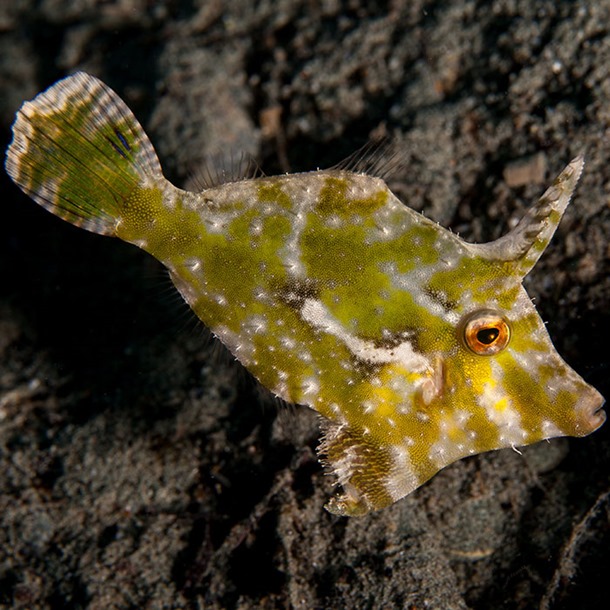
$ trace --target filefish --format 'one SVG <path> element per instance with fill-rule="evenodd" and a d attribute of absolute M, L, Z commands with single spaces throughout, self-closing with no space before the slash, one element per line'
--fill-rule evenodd
<path fill-rule="evenodd" d="M 194 193 L 176 188 L 163 175 L 157 155 L 135 116 L 114 91 L 97 79 L 81 71 L 54 84 L 18 110 L 5 164 L 8 175 L 27 195 L 60 218 L 95 233 L 114 236 L 138 246 L 165 264 L 177 289 L 196 314 L 263 386 L 288 403 L 305 404 L 319 413 L 322 432 L 319 454 L 341 489 L 326 506 L 337 515 L 362 515 L 388 506 L 418 488 L 442 468 L 464 457 L 499 448 L 523 446 L 556 436 L 586 436 L 605 422 L 604 398 L 561 359 L 521 282 L 546 248 L 568 204 L 583 168 L 583 157 L 574 158 L 512 231 L 491 243 L 471 244 L 401 203 L 382 179 L 352 167 L 229 181 Z"/>

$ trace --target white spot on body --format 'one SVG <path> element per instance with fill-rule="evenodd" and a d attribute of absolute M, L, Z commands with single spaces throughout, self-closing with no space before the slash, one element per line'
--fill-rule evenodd
<path fill-rule="evenodd" d="M 296 342 L 294 338 L 290 336 L 286 335 L 280 338 L 280 345 L 285 349 L 291 351 L 295 349 L 296 347 Z"/>
<path fill-rule="evenodd" d="M 254 315 L 249 317 L 245 323 L 249 329 L 251 331 L 255 333 L 265 333 L 267 330 L 267 321 L 264 315 Z"/>
<path fill-rule="evenodd" d="M 334 414 L 338 416 L 341 415 L 342 415 L 342 411 L 339 405 L 338 404 L 333 402 L 333 403 L 330 404 L 330 407 Z"/>
<path fill-rule="evenodd" d="M 267 302 L 269 299 L 268 295 L 264 289 L 259 287 L 258 287 L 254 289 L 253 294 L 254 299 L 255 299 L 262 302 Z"/>
<path fill-rule="evenodd" d="M 317 398 L 319 394 L 320 389 L 319 378 L 312 376 L 310 376 L 303 379 L 301 383 L 301 397 L 299 397 L 299 400 L 304 400 L 309 403 L 313 403 Z"/>
<path fill-rule="evenodd" d="M 185 262 L 185 266 L 188 267 L 191 272 L 197 272 L 201 267 L 201 263 L 200 259 L 192 257 L 193 258 L 188 258 Z"/>
<path fill-rule="evenodd" d="M 447 452 L 447 448 L 446 439 L 441 439 L 430 446 L 428 456 L 430 460 L 436 462 L 438 468 L 442 467 L 448 463 L 449 461 L 446 456 Z"/>
<path fill-rule="evenodd" d="M 408 449 L 402 445 L 396 445 L 391 447 L 392 464 L 390 473 L 385 482 L 385 487 L 391 498 L 395 501 L 405 496 L 418 487 L 420 483 L 418 478 L 415 474 Z"/>
<path fill-rule="evenodd" d="M 255 347 L 247 338 L 245 334 L 239 334 L 234 332 L 224 325 L 222 325 L 214 328 L 214 332 L 242 364 L 246 366 L 252 366 L 255 359 Z"/>
<path fill-rule="evenodd" d="M 545 419 L 542 423 L 542 428 L 543 438 L 547 439 L 565 435 L 564 434 L 563 431 L 553 422 Z"/>
<path fill-rule="evenodd" d="M 274 387 L 272 388 L 272 392 L 281 398 L 289 402 L 293 402 L 293 398 L 290 393 L 288 389 L 289 374 L 285 370 L 281 370 L 277 371 L 278 381 Z"/>
<path fill-rule="evenodd" d="M 369 414 L 373 412 L 374 411 L 376 407 L 375 403 L 373 403 L 373 401 L 368 400 L 362 402 L 362 409 L 365 414 Z"/>
<path fill-rule="evenodd" d="M 456 422 L 459 426 L 463 428 L 468 420 L 474 415 L 468 411 L 459 409 L 454 411 L 454 418 Z"/>
<path fill-rule="evenodd" d="M 260 236 L 263 231 L 263 223 L 261 218 L 256 218 L 251 222 L 250 227 L 250 234 L 254 237 Z"/>
<path fill-rule="evenodd" d="M 333 215 L 328 216 L 325 223 L 327 227 L 336 229 L 341 227 L 343 224 L 342 218 L 335 214 L 331 214 Z"/>

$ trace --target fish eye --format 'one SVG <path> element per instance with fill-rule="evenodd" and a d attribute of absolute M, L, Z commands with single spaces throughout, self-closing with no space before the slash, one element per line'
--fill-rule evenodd
<path fill-rule="evenodd" d="M 494 355 L 505 349 L 509 342 L 510 338 L 510 327 L 507 321 L 498 313 L 492 310 L 478 310 L 467 315 L 460 324 L 462 337 L 465 344 L 473 353 L 480 355 Z"/>

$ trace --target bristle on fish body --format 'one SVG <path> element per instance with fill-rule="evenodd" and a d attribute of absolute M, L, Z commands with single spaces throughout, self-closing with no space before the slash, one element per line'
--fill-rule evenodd
<path fill-rule="evenodd" d="M 123 239 L 149 252 L 169 269 L 173 282 L 192 309 L 260 383 L 287 402 L 310 406 L 320 414 L 323 437 L 318 451 L 342 489 L 326 506 L 338 515 L 360 515 L 386 507 L 413 491 L 447 465 L 466 456 L 505 447 L 518 447 L 556 436 L 586 436 L 604 423 L 603 397 L 560 358 L 521 282 L 549 244 L 583 170 L 583 157 L 574 158 L 510 233 L 491 243 L 470 244 L 401 203 L 378 176 L 340 169 L 249 179 L 212 186 L 198 193 L 181 190 L 165 179 L 153 146 L 127 105 L 103 82 L 81 71 L 56 83 L 18 110 L 6 159 L 6 172 L 23 191 L 58 217 L 90 231 Z"/>

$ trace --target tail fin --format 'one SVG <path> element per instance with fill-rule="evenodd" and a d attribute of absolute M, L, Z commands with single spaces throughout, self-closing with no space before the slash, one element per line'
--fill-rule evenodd
<path fill-rule="evenodd" d="M 5 167 L 8 174 L 21 189 L 49 211 L 78 226 L 100 234 L 112 235 L 120 218 L 122 204 L 134 190 L 162 178 L 162 170 L 151 143 L 133 114 L 119 96 L 101 81 L 83 72 L 79 72 L 56 83 L 29 102 L 25 102 L 17 114 L 13 127 L 13 140 L 7 151 Z"/>

